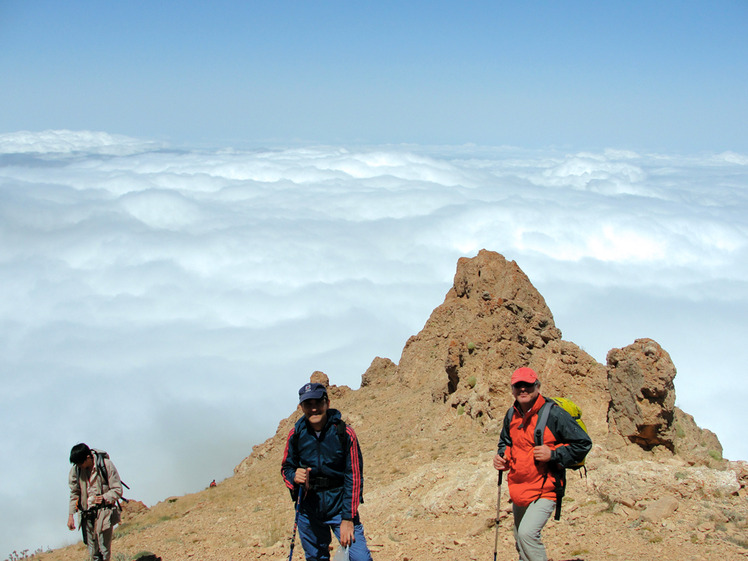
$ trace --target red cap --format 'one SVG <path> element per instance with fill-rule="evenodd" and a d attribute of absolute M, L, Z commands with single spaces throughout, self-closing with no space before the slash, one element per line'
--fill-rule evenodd
<path fill-rule="evenodd" d="M 535 371 L 528 367 L 521 367 L 514 371 L 511 378 L 511 385 L 522 382 L 533 384 L 538 381 L 538 377 Z"/>

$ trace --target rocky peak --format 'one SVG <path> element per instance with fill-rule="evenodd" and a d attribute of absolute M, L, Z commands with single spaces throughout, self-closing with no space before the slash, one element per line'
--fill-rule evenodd
<path fill-rule="evenodd" d="M 614 348 L 607 353 L 608 379 L 608 387 L 611 398 L 609 403 L 608 418 L 611 430 L 647 450 L 661 444 L 673 452 L 675 435 L 673 429 L 675 396 L 674 379 L 677 372 L 668 353 L 651 339 L 638 339 L 632 344 L 622 349 Z"/>
<path fill-rule="evenodd" d="M 453 285 L 442 304 L 434 310 L 421 332 L 409 339 L 404 348 L 397 370 L 398 381 L 414 391 L 425 390 L 434 402 L 447 403 L 459 412 L 477 420 L 489 430 L 499 424 L 512 400 L 509 388 L 509 380 L 513 370 L 521 366 L 530 366 L 538 372 L 542 382 L 541 392 L 548 395 L 564 395 L 576 401 L 585 411 L 588 426 L 598 437 L 608 432 L 606 419 L 608 395 L 605 368 L 574 344 L 561 340 L 561 332 L 555 325 L 553 316 L 544 299 L 517 264 L 494 252 L 483 250 L 474 258 L 461 258 L 458 263 Z M 367 383 L 372 376 L 367 372 Z"/>

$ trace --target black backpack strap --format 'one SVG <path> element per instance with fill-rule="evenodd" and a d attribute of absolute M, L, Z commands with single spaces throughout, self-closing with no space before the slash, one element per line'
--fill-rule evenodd
<path fill-rule="evenodd" d="M 551 400 L 547 400 L 541 407 L 538 413 L 538 418 L 535 429 L 534 438 L 536 446 L 542 446 L 544 438 L 544 431 L 546 427 L 551 407 L 556 404 Z"/>
<path fill-rule="evenodd" d="M 295 423 L 294 432 L 288 445 L 293 449 L 290 450 L 293 456 L 294 461 L 295 465 L 299 466 L 298 448 L 299 434 L 302 427 L 304 423 L 304 418 L 303 416 Z"/>
<path fill-rule="evenodd" d="M 295 424 L 293 433 L 288 441 L 289 453 L 293 459 L 293 464 L 301 468 L 300 464 L 298 448 L 299 433 L 304 422 L 304 417 L 302 416 Z M 289 489 L 292 500 L 296 501 L 298 497 L 298 493 L 301 487 L 295 484 L 292 489 Z"/>
<path fill-rule="evenodd" d="M 562 501 L 565 494 L 566 484 L 566 469 L 560 468 L 553 472 L 554 487 L 556 495 L 556 505 L 554 519 L 556 520 L 560 520 Z"/>
<path fill-rule="evenodd" d="M 92 451 L 93 455 L 94 455 L 96 468 L 100 475 L 103 483 L 108 489 L 109 485 L 108 474 L 105 464 L 104 459 L 104 455 L 96 452 Z"/>
<path fill-rule="evenodd" d="M 345 452 L 349 446 L 349 443 L 346 423 L 341 419 L 335 423 L 336 425 L 337 434 L 343 450 Z"/>
<path fill-rule="evenodd" d="M 559 521 L 561 513 L 562 500 L 565 494 L 566 482 L 566 472 L 564 468 L 560 466 L 555 466 L 555 469 L 549 466 L 553 480 L 556 497 L 556 502 L 554 519 Z M 546 401 L 541 407 L 538 413 L 538 418 L 534 433 L 534 438 L 536 446 L 542 446 L 544 439 L 544 433 L 552 407 L 557 405 L 552 399 L 546 399 Z"/>

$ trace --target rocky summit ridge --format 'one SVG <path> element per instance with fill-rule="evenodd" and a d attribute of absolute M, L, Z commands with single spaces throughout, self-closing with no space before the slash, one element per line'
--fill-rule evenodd
<path fill-rule="evenodd" d="M 564 340 L 544 299 L 516 263 L 484 249 L 476 257 L 459 259 L 452 287 L 418 334 L 408 338 L 399 361 L 376 357 L 356 390 L 332 384 L 324 373 L 314 372 L 310 379 L 327 384 L 332 404 L 357 431 L 365 460 L 365 502 L 360 509 L 374 558 L 383 561 L 449 561 L 493 558 L 498 476 L 491 465 L 504 413 L 512 402 L 508 381 L 515 367 L 530 366 L 540 374 L 544 396 L 567 396 L 580 406 L 594 445 L 587 461 L 587 479 L 571 471 L 561 521 L 550 521 L 543 534 L 553 560 L 748 560 L 748 464 L 725 460 L 716 434 L 698 427 L 691 416 L 675 407 L 674 379 L 677 371 L 668 353 L 649 338 L 610 351 L 603 366 L 572 342 Z M 186 496 L 170 498 L 150 508 L 131 500 L 113 541 L 116 561 L 131 559 L 147 550 L 167 560 L 278 560 L 287 558 L 294 508 L 280 477 L 280 461 L 288 432 L 300 414 L 298 410 L 279 423 L 276 434 L 258 446 L 234 469 L 234 475 L 212 488 Z M 498 560 L 515 559 L 508 494 L 504 483 L 500 516 Z M 85 557 L 82 543 L 37 556 L 46 560 L 79 560 Z M 300 546 L 293 557 L 303 559 Z"/>

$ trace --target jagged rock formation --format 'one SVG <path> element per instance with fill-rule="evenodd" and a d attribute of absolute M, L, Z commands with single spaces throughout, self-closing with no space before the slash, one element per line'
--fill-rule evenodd
<path fill-rule="evenodd" d="M 608 387 L 611 397 L 609 409 L 609 422 L 611 427 L 625 438 L 647 450 L 651 450 L 655 446 L 664 446 L 670 450 L 674 450 L 674 432 L 673 427 L 675 396 L 674 379 L 677 372 L 668 354 L 655 341 L 648 339 L 640 339 L 623 349 L 613 349 L 607 354 L 608 374 Z"/>
<path fill-rule="evenodd" d="M 608 354 L 607 366 L 598 363 L 575 344 L 564 340 L 546 303 L 517 264 L 485 249 L 472 259 L 460 258 L 452 287 L 419 333 L 408 339 L 398 363 L 377 356 L 363 375 L 359 390 L 332 384 L 324 373 L 314 372 L 311 379 L 327 385 L 332 404 L 357 431 L 365 459 L 365 503 L 361 508 L 375 559 L 387 561 L 481 559 L 491 555 L 497 494 L 496 474 L 491 465 L 504 412 L 510 404 L 509 378 L 515 367 L 530 366 L 540 374 L 543 394 L 567 396 L 581 406 L 594 446 L 587 461 L 588 481 L 570 479 L 562 520 L 547 526 L 544 535 L 554 560 L 706 559 L 748 558 L 747 464 L 724 461 L 716 435 L 698 428 L 691 417 L 674 406 L 674 364 L 656 342 L 644 338 Z M 115 551 L 137 552 L 146 547 L 166 559 L 262 559 L 286 557 L 294 510 L 278 473 L 286 435 L 299 415 L 299 410 L 280 422 L 276 434 L 260 445 L 216 488 L 160 503 L 148 511 L 129 515 L 115 542 Z M 515 558 L 505 492 L 500 529 L 501 559 Z M 45 555 L 43 559 L 75 559 L 78 546 Z"/>
<path fill-rule="evenodd" d="M 675 406 L 675 394 L 674 381 L 676 369 L 668 353 L 656 342 L 650 339 L 639 339 L 623 349 L 611 349 L 607 354 L 608 374 L 608 386 L 610 394 L 608 417 L 609 428 L 608 449 L 615 449 L 625 444 L 616 440 L 616 434 L 627 442 L 638 445 L 643 450 L 650 451 L 658 447 L 664 447 L 692 465 L 699 464 L 715 467 L 722 465 L 722 447 L 714 433 L 698 427 L 692 417 Z"/>
<path fill-rule="evenodd" d="M 474 259 L 461 258 L 458 262 L 454 283 L 443 304 L 434 310 L 421 332 L 407 340 L 397 370 L 400 383 L 414 389 L 428 387 L 433 401 L 444 402 L 493 429 L 499 423 L 511 400 L 508 382 L 512 371 L 521 366 L 530 366 L 540 374 L 543 393 L 550 395 L 562 394 L 574 400 L 584 409 L 587 425 L 594 437 L 601 438 L 607 433 L 607 411 L 608 393 L 605 368 L 574 344 L 564 341 L 543 298 L 517 264 L 496 253 L 483 250 Z"/>

